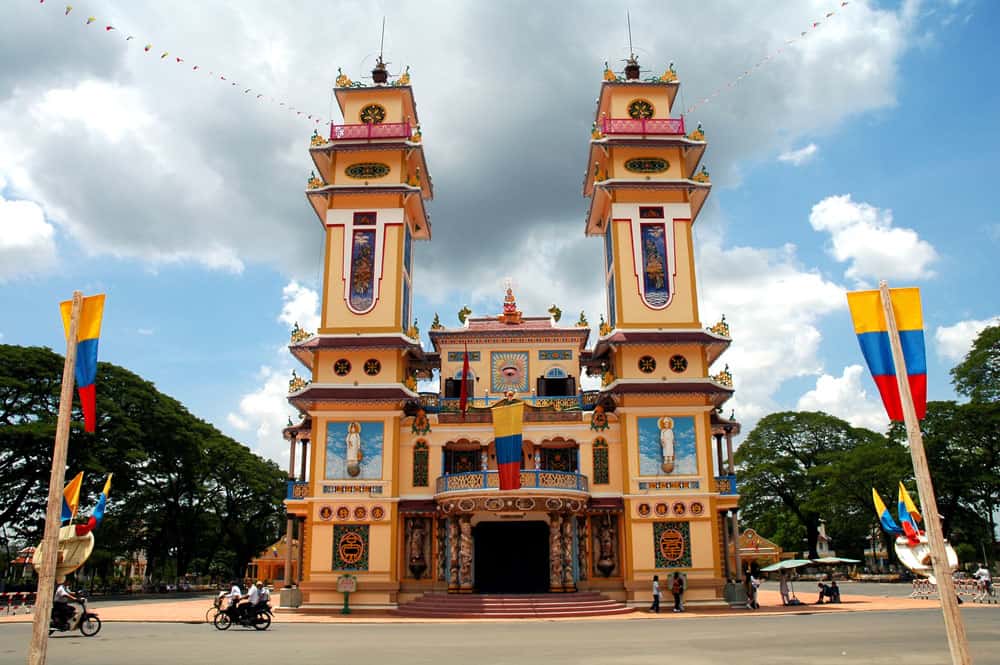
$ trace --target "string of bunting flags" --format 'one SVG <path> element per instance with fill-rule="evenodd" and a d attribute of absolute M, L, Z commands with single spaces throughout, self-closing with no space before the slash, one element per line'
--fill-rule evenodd
<path fill-rule="evenodd" d="M 238 81 L 227 78 L 224 73 L 212 69 L 208 70 L 198 64 L 192 64 L 189 71 L 195 73 L 204 74 L 219 82 L 224 83 L 245 95 L 254 94 L 257 101 L 275 104 L 280 107 L 316 125 L 322 124 L 331 124 L 333 120 L 313 113 L 298 109 L 285 101 L 251 87 L 244 87 Z M 83 23 L 84 26 L 90 26 L 95 23 L 99 26 L 103 24 L 105 34 L 114 34 L 123 38 L 125 42 L 129 43 L 134 41 L 139 42 L 134 35 L 121 31 L 114 25 L 98 20 L 96 16 L 87 15 Z M 159 60 L 171 61 L 176 65 L 186 65 L 185 58 L 166 50 L 154 49 L 153 42 L 144 42 L 143 51 L 147 53 L 159 54 Z M 70 16 L 74 11 L 74 5 L 66 4 L 63 10 L 64 16 Z M 45 5 L 47 0 L 39 0 L 39 5 Z"/>
<path fill-rule="evenodd" d="M 782 53 L 786 47 L 807 38 L 810 33 L 818 28 L 826 21 L 834 17 L 839 11 L 830 9 L 823 18 L 812 21 L 810 27 L 800 32 L 798 36 L 785 41 L 784 45 L 773 52 L 767 54 L 753 65 L 725 85 L 718 88 L 709 95 L 696 101 L 693 105 L 686 109 L 685 114 L 689 114 L 700 106 L 709 102 L 726 90 L 734 88 L 744 79 L 750 76 L 758 69 L 766 65 Z M 849 0 L 841 0 L 838 7 L 842 12 L 849 4 Z"/>

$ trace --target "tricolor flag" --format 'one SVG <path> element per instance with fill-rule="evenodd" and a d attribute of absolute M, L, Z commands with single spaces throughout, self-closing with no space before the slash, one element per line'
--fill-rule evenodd
<path fill-rule="evenodd" d="M 103 294 L 83 298 L 77 332 L 77 351 L 75 369 L 75 378 L 79 393 L 86 431 L 92 434 L 96 429 L 96 396 L 95 387 L 98 345 L 105 299 Z M 72 310 L 72 301 L 64 301 L 60 305 L 65 331 L 68 339 Z"/>
<path fill-rule="evenodd" d="M 511 403 L 503 402 L 499 405 L 492 408 L 492 416 L 494 428 L 495 446 L 499 475 L 499 490 L 511 490 L 520 489 L 520 468 L 522 456 L 522 424 L 524 403 L 519 401 Z"/>
<path fill-rule="evenodd" d="M 463 359 L 462 376 L 460 390 L 459 406 L 463 416 L 466 412 L 468 403 L 468 383 L 470 368 L 469 356 L 466 343 Z"/>
<path fill-rule="evenodd" d="M 97 503 L 87 523 L 76 525 L 75 531 L 77 536 L 82 536 L 96 529 L 102 522 L 108 498 L 111 480 L 113 474 L 109 474 L 104 487 L 100 495 Z"/>
<path fill-rule="evenodd" d="M 903 532 L 902 528 L 895 522 L 877 491 L 873 487 L 872 494 L 876 512 L 882 527 L 885 532 L 891 535 L 901 535 Z"/>
<path fill-rule="evenodd" d="M 917 538 L 921 533 L 918 522 L 922 520 L 915 505 L 902 482 L 899 485 L 897 510 L 900 523 L 908 539 L 912 542 L 917 542 Z"/>
<path fill-rule="evenodd" d="M 886 321 L 879 290 L 869 291 L 848 292 L 847 296 L 854 327 L 864 356 L 891 421 L 904 421 L 903 413 Z M 898 329 L 912 398 L 918 419 L 923 419 L 926 412 L 926 362 L 920 297 L 918 288 L 890 289 L 892 308 Z"/>
<path fill-rule="evenodd" d="M 61 521 L 66 522 L 72 520 L 77 510 L 79 501 L 79 497 L 83 476 L 82 470 L 67 484 L 64 490 L 64 496 L 62 504 Z"/>

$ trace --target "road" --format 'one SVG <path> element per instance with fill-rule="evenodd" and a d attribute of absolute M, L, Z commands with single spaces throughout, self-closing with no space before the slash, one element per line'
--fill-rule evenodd
<path fill-rule="evenodd" d="M 178 663 L 216 665 L 220 662 L 261 663 L 289 662 L 304 665 L 315 663 L 454 665 L 507 663 L 558 665 L 660 665 L 673 662 L 688 665 L 818 665 L 854 663 L 869 665 L 943 665 L 950 662 L 940 610 L 931 609 L 891 612 L 809 613 L 688 618 L 682 615 L 657 621 L 585 621 L 555 622 L 412 624 L 275 624 L 265 633 L 240 628 L 221 633 L 207 625 L 134 623 L 107 623 L 98 637 L 86 639 L 78 635 L 55 635 L 50 641 L 48 662 L 52 665 L 154 665 Z M 975 665 L 1000 665 L 1000 607 L 975 607 L 963 609 Z M 0 664 L 25 664 L 31 624 L 1 624 L 0 629 Z"/>

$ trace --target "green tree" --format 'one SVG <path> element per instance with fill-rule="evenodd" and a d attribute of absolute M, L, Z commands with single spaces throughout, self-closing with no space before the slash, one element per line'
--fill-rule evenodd
<path fill-rule="evenodd" d="M 71 433 L 67 469 L 85 471 L 85 488 L 81 495 L 81 513 L 88 514 L 107 473 L 114 473 L 109 508 L 97 536 L 99 548 L 113 557 L 145 550 L 150 571 L 186 573 L 193 559 L 211 561 L 222 551 L 235 574 L 279 535 L 285 476 L 274 463 L 255 456 L 250 450 L 189 413 L 178 401 L 157 391 L 153 384 L 124 369 L 108 363 L 97 364 L 97 434 L 84 434 L 77 411 Z M 16 542 L 36 542 L 41 537 L 63 361 L 62 357 L 45 348 L 0 345 L 0 469 L 5 481 L 0 486 L 0 532 Z"/>
<path fill-rule="evenodd" d="M 815 473 L 817 468 L 829 463 L 842 453 L 853 448 L 868 435 L 837 418 L 821 412 L 782 412 L 769 415 L 762 419 L 736 452 L 741 496 L 740 503 L 747 522 L 755 524 L 770 512 L 783 510 L 805 528 L 808 553 L 811 558 L 816 556 L 820 520 L 828 503 L 825 492 L 825 484 Z M 781 543 L 789 549 L 797 549 L 789 543 Z"/>
<path fill-rule="evenodd" d="M 980 333 L 962 362 L 951 370 L 955 391 L 976 403 L 995 403 L 1000 401 L 1000 325 L 994 325 L 986 328 Z"/>

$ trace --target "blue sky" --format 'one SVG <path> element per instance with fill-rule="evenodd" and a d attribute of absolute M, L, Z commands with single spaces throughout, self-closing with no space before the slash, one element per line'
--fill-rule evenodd
<path fill-rule="evenodd" d="M 230 434 L 279 461 L 287 452 L 279 431 L 291 410 L 282 401 L 293 362 L 283 350 L 293 321 L 314 326 L 322 232 L 304 197 L 310 126 L 276 101 L 326 114 L 337 65 L 356 78 L 370 68 L 378 24 L 368 3 L 334 3 L 337 20 L 319 32 L 314 17 L 331 12 L 328 2 L 276 9 L 268 3 L 206 3 L 179 13 L 158 3 L 77 2 L 70 17 L 59 6 L 24 1 L 0 8 L 0 342 L 64 348 L 56 304 L 77 289 L 109 294 L 100 357 L 134 370 Z M 721 0 L 695 3 L 630 3 L 639 62 L 653 71 L 675 60 L 683 89 L 678 113 L 721 86 L 725 91 L 686 117 L 705 124 L 714 189 L 696 227 L 703 325 L 726 313 L 736 341 L 726 356 L 738 388 L 732 406 L 748 426 L 773 409 L 820 408 L 878 430 L 885 424 L 873 385 L 862 369 L 842 291 L 886 280 L 923 289 L 931 399 L 953 399 L 947 372 L 982 326 L 1000 314 L 995 294 L 1000 217 L 991 201 L 1000 145 L 1000 118 L 991 65 L 998 61 L 999 6 L 984 1 L 808 2 L 763 7 Z M 499 312 L 504 278 L 510 276 L 525 313 L 542 313 L 554 299 L 569 317 L 585 308 L 593 324 L 605 305 L 597 280 L 601 242 L 582 237 L 586 201 L 580 195 L 589 127 L 603 63 L 623 57 L 625 27 L 611 29 L 624 6 L 583 3 L 569 16 L 560 3 L 516 3 L 499 7 L 437 3 L 382 3 L 375 13 L 389 16 L 385 50 L 394 70 L 410 64 L 436 198 L 429 206 L 435 239 L 416 245 L 415 313 L 425 332 L 435 312 L 450 326 L 463 303 L 479 314 Z M 194 61 L 277 100 L 265 105 L 187 69 Z M 725 84 L 779 47 L 784 51 L 731 89 Z M 138 37 L 130 42 L 103 31 L 105 23 Z M 788 46 L 815 19 L 823 25 Z M 147 39 L 155 44 L 152 57 L 140 48 Z"/>

